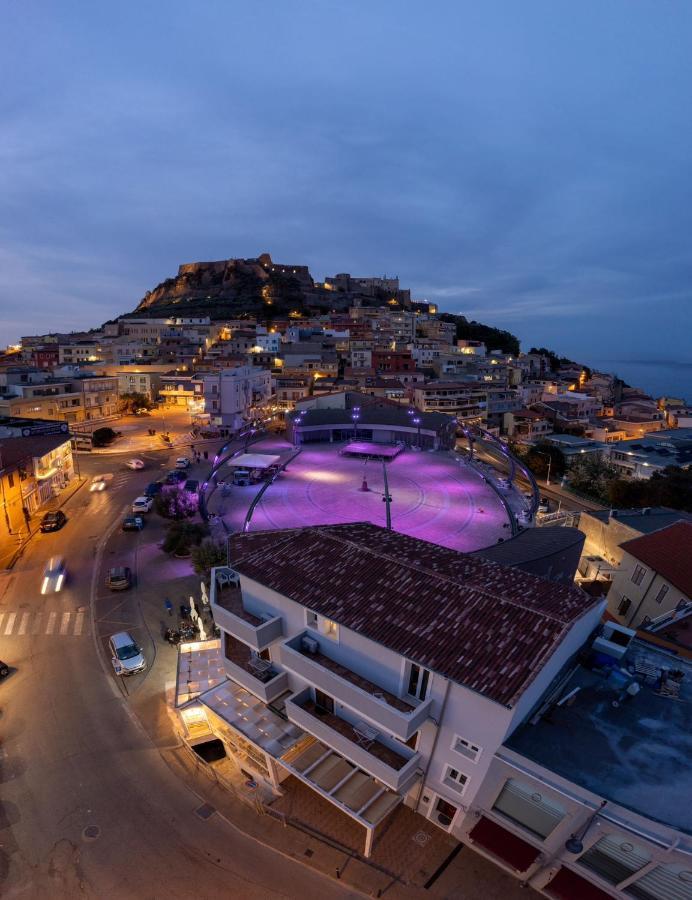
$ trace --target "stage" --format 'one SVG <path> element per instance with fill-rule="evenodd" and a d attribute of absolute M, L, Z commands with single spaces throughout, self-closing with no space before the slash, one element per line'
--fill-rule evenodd
<path fill-rule="evenodd" d="M 370 442 L 360 442 L 354 441 L 345 446 L 340 452 L 340 455 L 345 456 L 390 461 L 396 458 L 405 448 L 401 445 L 393 445 L 381 444 Z"/>

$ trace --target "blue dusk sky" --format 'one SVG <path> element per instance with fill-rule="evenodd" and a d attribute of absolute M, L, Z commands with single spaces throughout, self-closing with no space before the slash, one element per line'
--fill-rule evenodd
<path fill-rule="evenodd" d="M 692 4 L 687 0 L 526 0 L 437 2 L 312 0 L 241 3 L 225 0 L 90 3 L 7 0 L 0 13 L 0 290 L 3 344 L 29 333 L 90 327 L 127 310 L 182 262 L 271 253 L 278 261 L 307 263 L 317 278 L 343 270 L 359 275 L 397 274 L 416 297 L 518 333 L 525 348 L 540 343 L 586 360 L 610 357 L 691 360 L 692 291 Z"/>

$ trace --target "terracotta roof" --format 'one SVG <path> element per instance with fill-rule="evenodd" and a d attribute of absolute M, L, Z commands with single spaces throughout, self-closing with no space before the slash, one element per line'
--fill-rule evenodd
<path fill-rule="evenodd" d="M 35 435 L 24 437 L 3 438 L 0 442 L 0 468 L 7 468 L 30 458 L 40 458 L 71 440 L 70 435 L 64 433 L 48 435 Z"/>
<path fill-rule="evenodd" d="M 575 621 L 598 603 L 574 586 L 545 581 L 532 575 L 366 523 L 357 523 L 239 534 L 230 538 L 230 564 L 240 573 L 450 679 L 507 706 L 512 706 L 552 655 Z"/>
<path fill-rule="evenodd" d="M 621 545 L 622 549 L 650 567 L 688 597 L 692 597 L 692 523 L 683 520 L 669 526 L 626 542 Z"/>

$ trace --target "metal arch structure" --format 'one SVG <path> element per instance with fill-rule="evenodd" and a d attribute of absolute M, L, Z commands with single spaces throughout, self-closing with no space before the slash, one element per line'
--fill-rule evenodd
<path fill-rule="evenodd" d="M 540 490 L 531 470 L 519 459 L 510 452 L 507 445 L 495 435 L 478 425 L 465 425 L 459 424 L 458 432 L 467 440 L 469 448 L 469 455 L 472 460 L 474 456 L 474 446 L 476 442 L 482 442 L 503 456 L 509 466 L 509 479 L 513 482 L 518 469 L 531 487 L 532 496 L 529 509 L 529 514 L 532 519 L 536 515 L 540 499 Z"/>
<path fill-rule="evenodd" d="M 215 456 L 212 468 L 203 483 L 199 498 L 199 511 L 204 523 L 209 523 L 209 515 L 207 505 L 217 488 L 216 478 L 219 471 L 228 461 L 241 452 L 245 452 L 250 444 L 260 439 L 264 431 L 255 427 L 251 427 L 239 433 L 219 449 Z M 237 442 L 242 442 L 241 446 L 237 446 Z M 228 449 L 234 445 L 233 449 Z"/>

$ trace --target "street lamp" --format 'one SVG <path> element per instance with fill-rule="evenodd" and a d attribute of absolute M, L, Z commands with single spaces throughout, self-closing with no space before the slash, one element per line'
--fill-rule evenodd
<path fill-rule="evenodd" d="M 420 435 L 421 421 L 420 417 L 416 416 L 412 420 L 413 424 L 417 425 L 417 446 L 420 451 L 421 448 Z"/>
<path fill-rule="evenodd" d="M 573 833 L 565 843 L 565 849 L 570 853 L 577 855 L 583 852 L 583 841 L 589 829 L 599 814 L 607 804 L 607 800 L 603 800 L 598 809 L 594 811 L 590 817 L 585 823 L 580 832 Z"/>
<path fill-rule="evenodd" d="M 552 459 L 551 455 L 542 451 L 533 450 L 533 452 L 539 455 L 546 457 L 548 461 L 546 480 L 546 486 L 550 486 L 550 471 L 551 467 Z"/>
<path fill-rule="evenodd" d="M 360 417 L 359 407 L 355 407 L 353 412 L 351 416 L 354 424 L 354 440 L 358 439 L 357 438 L 357 424 Z"/>

